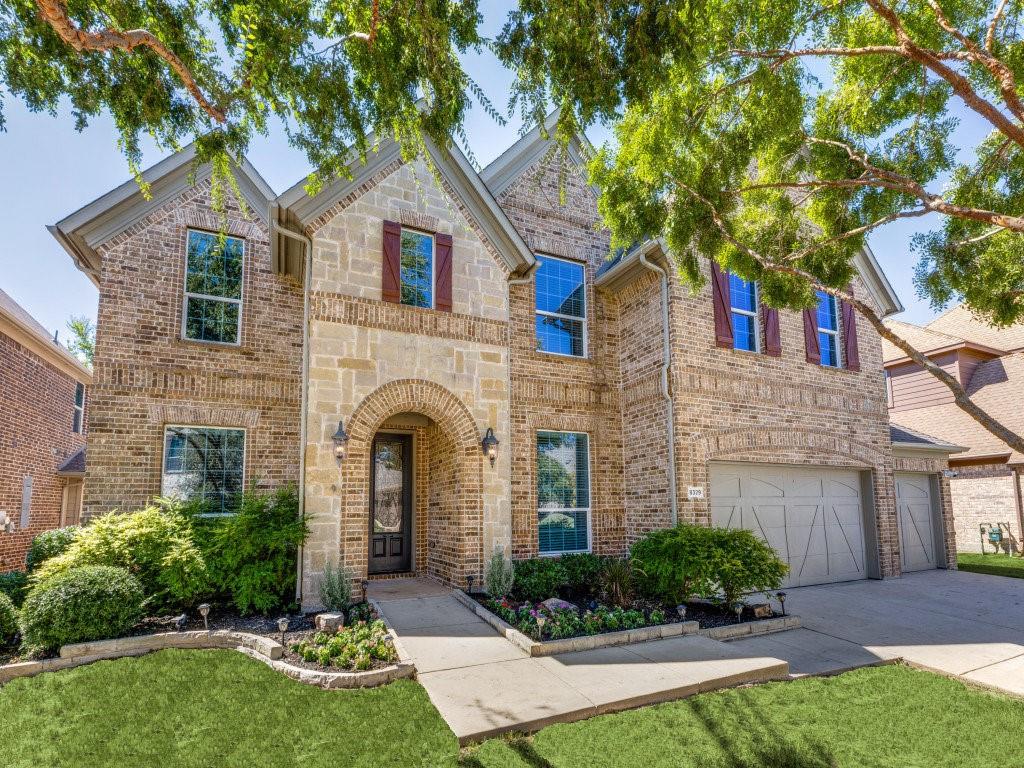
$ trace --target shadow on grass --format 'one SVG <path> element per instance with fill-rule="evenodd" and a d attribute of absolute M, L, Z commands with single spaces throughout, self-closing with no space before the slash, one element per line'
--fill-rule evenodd
<path fill-rule="evenodd" d="M 523 768 L 555 768 L 554 764 L 538 753 L 530 737 L 517 734 L 503 737 L 503 742 L 508 749 L 521 759 Z M 464 753 L 459 760 L 459 768 L 488 768 L 475 753 Z"/>
<path fill-rule="evenodd" d="M 688 701 L 689 709 L 718 747 L 728 768 L 761 768 L 768 765 L 774 768 L 837 768 L 838 763 L 828 747 L 812 739 L 800 736 L 799 732 L 781 732 L 752 700 L 749 690 L 740 690 L 731 698 L 728 710 L 716 705 L 720 700 L 713 697 L 697 697 Z"/>

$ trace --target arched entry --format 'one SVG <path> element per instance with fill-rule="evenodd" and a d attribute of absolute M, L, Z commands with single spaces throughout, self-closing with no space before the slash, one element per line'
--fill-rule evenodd
<path fill-rule="evenodd" d="M 450 583 L 462 583 L 466 574 L 482 572 L 482 457 L 477 426 L 465 405 L 447 389 L 433 382 L 407 379 L 395 381 L 378 388 L 361 402 L 350 419 L 348 455 L 342 468 L 340 545 L 342 561 L 355 574 L 405 573 L 430 574 Z"/>

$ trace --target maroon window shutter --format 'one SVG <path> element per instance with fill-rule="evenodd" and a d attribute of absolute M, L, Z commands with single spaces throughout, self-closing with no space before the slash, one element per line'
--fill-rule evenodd
<path fill-rule="evenodd" d="M 382 299 L 388 302 L 401 303 L 401 225 L 396 222 L 384 220 L 383 225 L 383 265 L 382 274 Z"/>
<path fill-rule="evenodd" d="M 846 369 L 854 371 L 860 371 L 859 353 L 856 328 L 855 311 L 853 306 L 847 302 L 841 301 L 841 310 L 844 360 Z"/>
<path fill-rule="evenodd" d="M 781 339 L 778 309 L 762 306 L 762 314 L 765 337 L 765 353 L 770 356 L 778 357 L 781 356 Z"/>
<path fill-rule="evenodd" d="M 450 312 L 452 311 L 452 256 L 453 240 L 450 234 L 437 233 L 434 238 L 435 242 L 435 309 Z"/>
<path fill-rule="evenodd" d="M 729 283 L 727 274 L 723 272 L 716 261 L 711 259 L 715 333 L 716 345 L 720 347 L 733 348 L 734 344 L 732 321 Z"/>
<path fill-rule="evenodd" d="M 807 363 L 820 364 L 821 360 L 820 349 L 820 342 L 817 327 L 817 308 L 810 308 L 803 311 L 804 331 Z"/>

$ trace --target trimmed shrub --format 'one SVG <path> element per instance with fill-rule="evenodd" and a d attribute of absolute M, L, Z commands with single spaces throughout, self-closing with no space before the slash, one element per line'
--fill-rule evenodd
<path fill-rule="evenodd" d="M 512 590 L 515 578 L 515 569 L 511 560 L 506 558 L 502 549 L 495 548 L 487 565 L 485 576 L 485 586 L 489 595 L 495 598 L 500 598 L 508 596 Z"/>
<path fill-rule="evenodd" d="M 726 606 L 731 606 L 745 593 L 777 590 L 788 572 L 788 565 L 779 558 L 775 550 L 748 530 L 712 529 L 717 553 L 715 575 Z"/>
<path fill-rule="evenodd" d="M 52 651 L 66 644 L 117 637 L 126 634 L 143 615 L 144 592 L 141 583 L 123 568 L 87 565 L 63 570 L 36 584 L 29 593 L 21 610 L 21 628 L 26 646 Z"/>
<path fill-rule="evenodd" d="M 203 547 L 216 590 L 229 597 L 237 609 L 244 614 L 255 612 L 264 613 L 294 603 L 297 551 L 308 535 L 307 523 L 299 514 L 297 490 L 293 487 L 286 487 L 267 494 L 244 492 L 237 514 L 219 519 L 208 529 L 209 537 Z"/>
<path fill-rule="evenodd" d="M 712 596 L 717 578 L 716 572 L 719 550 L 713 529 L 697 525 L 681 524 L 674 528 L 652 531 L 632 545 L 631 555 L 637 588 L 642 594 L 659 599 L 681 603 L 696 597 Z"/>
<path fill-rule="evenodd" d="M 346 569 L 326 563 L 319 590 L 320 600 L 325 609 L 332 612 L 343 612 L 348 608 L 351 602 L 352 590 L 352 583 L 350 575 Z"/>
<path fill-rule="evenodd" d="M 29 579 L 28 574 L 22 571 L 14 571 L 0 574 L 0 594 L 6 595 L 16 607 L 21 605 L 27 592 Z"/>
<path fill-rule="evenodd" d="M 534 558 L 515 562 L 513 594 L 517 599 L 538 602 L 557 595 L 560 587 L 566 584 L 566 577 L 560 558 Z"/>
<path fill-rule="evenodd" d="M 11 599 L 5 594 L 0 594 L 0 648 L 12 644 L 18 630 L 17 611 Z"/>
<path fill-rule="evenodd" d="M 66 571 L 88 565 L 99 565 L 123 568 L 136 578 L 144 590 L 147 611 L 174 610 L 190 605 L 206 594 L 208 587 L 207 571 L 203 556 L 194 543 L 190 518 L 182 513 L 173 502 L 159 500 L 141 510 L 128 514 L 113 512 L 101 516 L 82 529 L 65 552 L 46 561 L 32 577 L 37 584 Z"/>
<path fill-rule="evenodd" d="M 80 529 L 76 526 L 67 526 L 67 527 L 44 531 L 33 538 L 26 559 L 26 566 L 29 574 L 41 566 L 44 562 L 65 552 L 77 537 Z"/>
<path fill-rule="evenodd" d="M 564 574 L 566 588 L 575 594 L 594 594 L 602 583 L 607 562 L 605 558 L 591 553 L 572 553 L 563 555 L 559 558 Z"/>

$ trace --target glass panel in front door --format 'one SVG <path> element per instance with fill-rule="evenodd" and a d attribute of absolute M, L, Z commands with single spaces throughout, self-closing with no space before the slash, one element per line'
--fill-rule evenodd
<path fill-rule="evenodd" d="M 371 503 L 369 573 L 379 573 L 407 571 L 411 568 L 411 440 L 408 436 L 377 437 L 374 443 L 373 458 L 373 489 Z"/>

